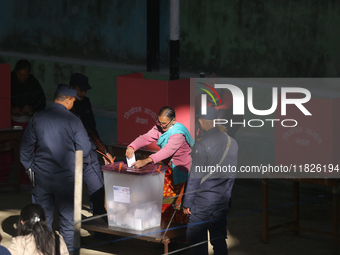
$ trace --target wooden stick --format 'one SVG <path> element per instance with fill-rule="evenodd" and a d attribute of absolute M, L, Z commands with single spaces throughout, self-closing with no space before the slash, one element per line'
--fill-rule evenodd
<path fill-rule="evenodd" d="M 81 235 L 80 237 L 81 222 L 82 214 L 81 216 L 82 204 L 82 197 L 83 175 L 83 151 L 81 150 L 77 150 L 75 156 L 75 178 L 74 199 L 74 251 L 73 255 L 79 255 L 80 253 L 80 241 Z"/>

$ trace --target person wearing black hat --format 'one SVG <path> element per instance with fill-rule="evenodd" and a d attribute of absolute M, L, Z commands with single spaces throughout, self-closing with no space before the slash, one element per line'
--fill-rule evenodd
<path fill-rule="evenodd" d="M 69 84 L 71 87 L 77 90 L 77 95 L 79 99 L 75 101 L 72 111 L 79 115 L 84 125 L 87 130 L 90 130 L 95 133 L 96 136 L 99 137 L 98 133 L 96 129 L 96 124 L 93 113 L 92 108 L 92 106 L 89 99 L 86 95 L 88 90 L 92 89 L 88 82 L 88 77 L 80 73 L 73 73 L 71 76 Z"/>
<path fill-rule="evenodd" d="M 210 232 L 210 242 L 213 246 L 215 255 L 222 254 L 228 254 L 226 241 L 225 241 L 227 233 L 226 228 L 226 217 L 229 207 L 229 203 L 236 173 L 238 148 L 237 142 L 226 133 L 220 131 L 219 127 L 214 127 L 214 119 L 217 119 L 218 114 L 216 109 L 212 107 L 207 107 L 205 115 L 201 113 L 197 116 L 200 127 L 204 132 L 202 139 L 196 142 L 192 151 L 192 163 L 184 198 L 183 203 L 183 212 L 189 216 L 189 222 L 186 233 L 187 239 L 191 244 L 203 243 L 194 247 L 195 254 L 208 255 L 207 230 Z"/>
<path fill-rule="evenodd" d="M 22 138 L 20 149 L 20 159 L 25 168 L 30 175 L 34 186 L 32 190 L 32 202 L 41 205 L 45 212 L 48 225 L 52 230 L 52 225 L 55 205 L 57 207 L 59 215 L 60 227 L 60 233 L 64 239 L 69 251 L 73 250 L 74 241 L 73 243 L 74 188 L 75 150 L 82 150 L 85 158 L 90 153 L 91 145 L 88 135 L 80 119 L 69 111 L 73 106 L 75 99 L 78 98 L 77 91 L 70 86 L 65 84 L 59 84 L 54 97 L 54 104 L 49 108 L 39 112 L 35 113 L 29 122 Z"/>
<path fill-rule="evenodd" d="M 105 204 L 104 200 L 105 198 L 104 183 L 96 150 L 98 146 L 104 147 L 101 142 L 99 136 L 98 132 L 96 128 L 96 124 L 91 104 L 89 99 L 86 95 L 88 90 L 92 89 L 88 81 L 88 77 L 80 73 L 72 73 L 69 84 L 72 87 L 77 90 L 77 94 L 79 99 L 74 102 L 74 107 L 70 110 L 79 116 L 91 139 L 91 151 L 89 156 L 84 159 L 84 168 L 83 175 L 84 181 L 87 187 L 88 193 L 90 200 L 90 207 L 92 214 L 97 215 L 106 214 Z M 107 157 L 112 158 L 110 154 L 106 153 Z M 98 148 L 101 152 L 103 149 Z"/>

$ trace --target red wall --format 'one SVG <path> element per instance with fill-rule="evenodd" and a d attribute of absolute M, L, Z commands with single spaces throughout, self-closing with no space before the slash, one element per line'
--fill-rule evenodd
<path fill-rule="evenodd" d="M 7 128 L 11 127 L 11 112 L 10 114 L 11 108 L 11 84 L 10 79 L 11 69 L 10 64 L 0 64 L 0 128 Z"/>
<path fill-rule="evenodd" d="M 143 79 L 143 73 L 137 73 L 139 74 L 134 74 L 119 76 L 117 78 L 117 143 L 126 146 L 139 136 L 149 131 L 155 123 L 160 108 L 167 105 L 173 107 L 176 113 L 176 121 L 185 125 L 190 132 L 190 79 L 186 79 L 171 81 L 166 81 Z M 159 149 L 155 142 L 145 149 L 157 150 Z"/>
<path fill-rule="evenodd" d="M 298 165 L 303 164 L 320 164 L 321 166 L 331 164 L 339 164 L 340 146 L 340 120 L 339 116 L 340 108 L 340 98 L 335 99 L 313 98 L 304 105 L 313 116 L 306 116 L 294 105 L 287 105 L 287 116 L 280 116 L 280 109 L 278 109 L 275 117 L 278 119 L 294 119 L 298 121 L 298 125 L 293 128 L 285 127 L 275 124 L 275 149 L 276 165 L 286 165 L 294 164 Z M 332 172 L 337 175 L 332 177 L 340 177 L 340 172 Z M 290 121 L 289 125 L 293 124 Z"/>

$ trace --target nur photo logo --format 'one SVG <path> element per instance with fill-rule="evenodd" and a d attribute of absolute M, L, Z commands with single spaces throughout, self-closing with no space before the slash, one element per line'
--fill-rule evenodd
<path fill-rule="evenodd" d="M 207 111 L 207 98 L 210 97 L 210 101 L 215 102 L 211 106 L 217 106 L 217 102 L 222 105 L 221 95 L 217 93 L 216 89 L 221 90 L 227 90 L 231 93 L 233 104 L 233 108 L 232 115 L 245 115 L 245 97 L 243 91 L 238 86 L 231 84 L 215 84 L 212 86 L 202 82 L 196 82 L 198 89 L 202 91 L 201 96 L 201 114 L 205 115 Z M 287 115 L 287 105 L 293 105 L 306 116 L 313 116 L 304 105 L 311 99 L 311 94 L 309 90 L 299 87 L 280 87 L 280 99 L 281 116 L 283 117 Z M 239 125 L 253 127 L 262 127 L 266 122 L 270 123 L 273 128 L 275 122 L 279 123 L 284 127 L 294 127 L 298 125 L 298 121 L 295 119 L 278 119 L 274 118 L 262 119 L 254 119 L 244 120 L 241 122 L 236 122 L 231 119 L 226 119 L 220 118 L 214 120 L 214 125 L 225 124 L 229 123 L 230 126 Z M 253 87 L 247 87 L 247 105 L 249 112 L 257 116 L 267 116 L 273 114 L 277 109 L 278 105 L 279 91 L 279 87 L 271 87 L 271 107 L 267 109 L 256 109 L 254 106 L 254 102 Z M 289 94 L 299 95 L 299 98 L 289 98 Z"/>

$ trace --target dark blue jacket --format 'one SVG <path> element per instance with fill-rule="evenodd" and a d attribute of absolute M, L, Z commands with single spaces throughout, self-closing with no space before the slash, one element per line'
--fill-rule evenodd
<path fill-rule="evenodd" d="M 36 113 L 30 121 L 23 135 L 20 150 L 20 159 L 26 170 L 30 168 L 41 178 L 45 178 L 50 180 L 61 179 L 72 181 L 74 180 L 75 154 L 75 150 L 83 150 L 84 158 L 89 154 L 91 147 L 88 135 L 80 119 L 72 113 L 67 110 L 62 104 L 54 103 L 50 108 Z M 33 152 L 36 145 L 36 153 Z"/>
<path fill-rule="evenodd" d="M 222 158 L 228 143 L 228 137 L 218 129 L 218 126 L 207 131 L 199 142 L 196 142 L 192 151 L 192 163 L 184 198 L 183 207 L 188 208 L 192 208 L 193 204 L 204 206 L 219 205 L 223 204 L 228 205 L 237 169 L 237 162 L 238 146 L 236 141 L 231 137 L 231 145 L 227 155 L 220 166 L 224 171 L 215 172 L 200 185 L 201 179 L 208 173 L 205 171 L 213 169 L 210 167 L 215 167 L 217 170 L 217 165 Z M 228 168 L 234 171 L 226 171 Z"/>
<path fill-rule="evenodd" d="M 83 97 L 85 98 L 81 101 L 78 100 L 74 102 L 74 107 L 70 110 L 74 112 L 79 116 L 85 127 L 87 131 L 92 132 L 95 134 L 98 139 L 99 139 L 99 135 L 96 128 L 96 124 L 94 116 L 92 109 L 91 103 L 88 97 Z"/>

